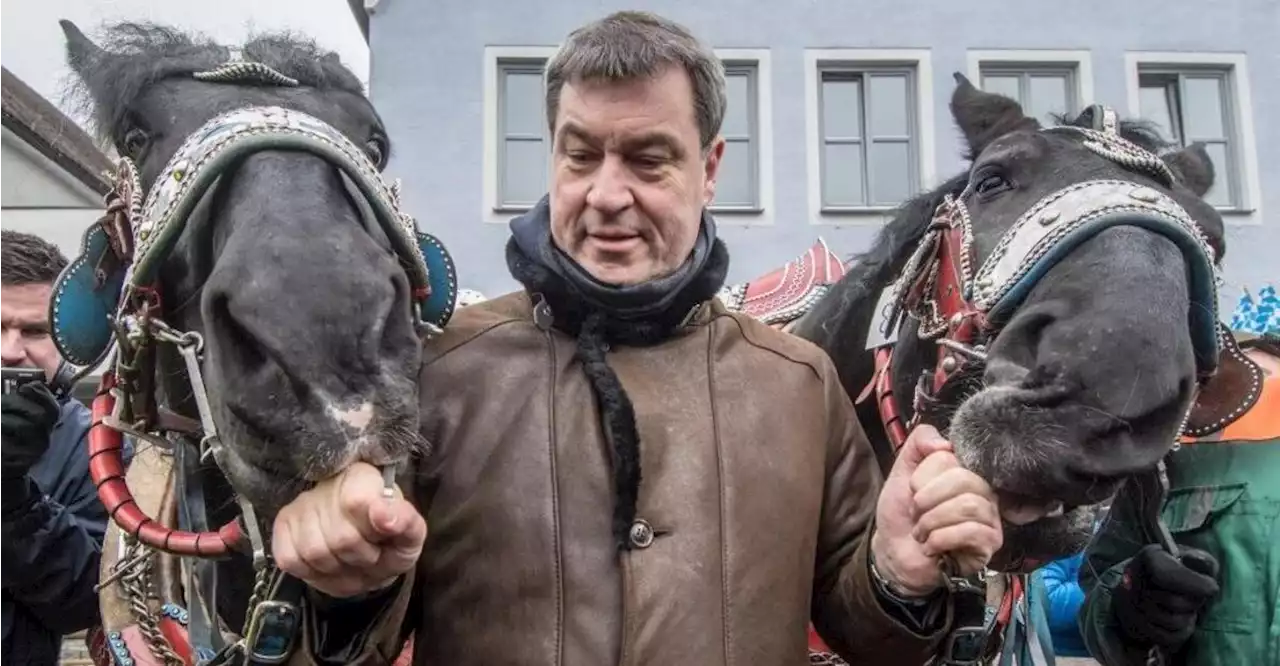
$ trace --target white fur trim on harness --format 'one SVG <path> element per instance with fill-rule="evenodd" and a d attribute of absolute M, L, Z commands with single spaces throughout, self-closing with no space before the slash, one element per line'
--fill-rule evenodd
<path fill-rule="evenodd" d="M 1195 239 L 1211 263 L 1215 254 L 1198 226 L 1181 206 L 1162 192 L 1130 181 L 1112 180 L 1095 180 L 1069 186 L 1044 198 L 1020 217 L 1004 235 L 974 276 L 972 297 L 977 307 L 985 311 L 992 309 L 1032 270 L 1037 261 L 1067 237 L 1093 219 L 1109 213 L 1132 213 L 1147 216 L 1154 215 L 1181 228 Z"/>

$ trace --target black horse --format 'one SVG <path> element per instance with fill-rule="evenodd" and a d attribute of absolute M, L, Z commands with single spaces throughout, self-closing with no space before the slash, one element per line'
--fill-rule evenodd
<path fill-rule="evenodd" d="M 358 459 L 380 465 L 399 463 L 425 449 L 418 431 L 418 386 L 425 303 L 431 288 L 411 219 L 398 214 L 398 196 L 377 177 L 392 150 L 387 132 L 357 77 L 332 54 L 303 39 L 285 35 L 258 36 L 235 50 L 154 24 L 122 23 L 108 29 L 100 47 L 65 20 L 68 59 L 99 134 L 136 167 L 138 192 L 129 192 L 133 169 L 119 177 L 124 199 L 112 211 L 130 213 L 121 231 L 105 224 L 116 252 L 139 273 L 154 264 L 154 280 L 136 288 L 125 286 L 123 299 L 157 340 L 165 334 L 151 318 L 165 322 L 179 343 L 200 352 L 199 373 L 170 345 L 155 343 L 151 369 L 116 390 L 140 394 L 134 416 L 143 435 L 167 429 L 177 451 L 188 452 L 177 464 L 184 500 L 202 495 L 201 503 L 180 517 L 194 533 L 233 522 L 241 509 L 255 509 L 243 529 L 268 528 L 276 511 L 314 481 L 332 476 Z M 232 629 L 242 627 L 255 577 L 248 553 L 234 550 L 227 557 L 197 565 L 197 583 L 219 580 L 212 598 L 203 600 Z M 130 209 L 130 197 L 179 189 L 195 178 L 205 178 L 189 210 L 169 216 L 161 206 Z M 244 124 L 235 129 L 236 154 L 222 150 L 237 109 L 253 122 L 274 123 L 271 135 Z M 123 272 L 106 258 L 98 260 L 97 290 Z M 298 149 L 299 133 L 278 123 L 284 118 L 310 133 L 306 149 Z M 215 431 L 213 456 L 195 456 Z M 68 345 L 94 331 L 66 330 Z M 202 160 L 223 160 L 212 174 Z M 134 337 L 119 335 L 122 351 Z"/>
<path fill-rule="evenodd" d="M 1211 313 L 1187 249 L 1148 228 L 1150 219 L 1139 216 L 1090 236 L 1038 276 L 1023 281 L 1024 297 L 977 352 L 962 346 L 945 363 L 981 358 L 935 393 L 928 389 L 940 360 L 937 335 L 922 335 L 919 316 L 908 316 L 897 329 L 888 384 L 907 423 L 922 406 L 921 420 L 938 426 L 952 440 L 961 463 L 986 478 L 998 492 L 1006 525 L 1006 546 L 992 566 L 1000 568 L 1077 552 L 1090 534 L 1090 506 L 1110 496 L 1129 475 L 1152 468 L 1172 447 L 1191 403 L 1203 364 L 1192 320 Z M 1210 247 L 1201 254 L 1220 262 L 1224 250 L 1222 218 L 1202 198 L 1214 182 L 1212 163 L 1201 145 L 1176 150 L 1142 121 L 1119 121 L 1112 131 L 1140 148 L 1146 159 L 1131 159 L 1098 145 L 1100 135 L 1072 129 L 1101 127 L 1100 106 L 1049 129 L 1026 115 L 1014 100 L 980 91 L 959 73 L 950 109 L 967 143 L 970 167 L 935 189 L 906 202 L 867 252 L 855 258 L 850 272 L 797 325 L 793 332 L 820 345 L 833 358 L 848 394 L 859 397 L 876 374 L 876 361 L 866 348 L 870 327 L 883 316 L 877 305 L 932 229 L 940 206 L 956 215 L 959 200 L 972 225 L 967 251 L 975 268 L 997 252 L 1007 252 L 1001 238 L 1047 196 L 1074 185 L 1109 180 L 1139 199 L 1179 205 Z M 894 457 L 875 399 L 868 397 L 858 404 L 859 415 L 886 470 Z M 1023 219 L 1028 224 L 1067 223 L 1072 211 L 1035 221 Z"/>

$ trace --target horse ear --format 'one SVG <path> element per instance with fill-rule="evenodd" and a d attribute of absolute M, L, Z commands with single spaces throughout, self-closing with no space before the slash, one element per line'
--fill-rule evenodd
<path fill-rule="evenodd" d="M 76 72 L 82 79 L 87 81 L 86 70 L 104 56 L 105 52 L 91 40 L 70 20 L 62 19 L 59 23 L 66 38 L 67 61 L 72 70 Z"/>
<path fill-rule="evenodd" d="M 954 76 L 957 84 L 950 103 L 951 113 L 969 145 L 969 158 L 973 159 L 995 139 L 1011 132 L 1024 129 L 1039 129 L 1039 124 L 1035 119 L 1025 116 L 1019 103 L 1007 97 L 978 90 L 963 73 L 956 72 Z"/>
<path fill-rule="evenodd" d="M 1215 180 L 1215 169 L 1211 159 L 1203 143 L 1196 142 L 1180 150 L 1162 155 L 1162 159 L 1170 168 L 1181 182 L 1196 195 L 1202 197 L 1210 190 Z"/>

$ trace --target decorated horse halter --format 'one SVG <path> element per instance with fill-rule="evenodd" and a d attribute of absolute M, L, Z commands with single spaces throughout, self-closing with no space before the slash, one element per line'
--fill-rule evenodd
<path fill-rule="evenodd" d="M 877 349 L 877 370 L 873 385 L 885 430 L 896 450 L 905 441 L 908 430 L 919 420 L 922 402 L 938 394 L 950 379 L 986 360 L 987 347 L 1039 280 L 1059 261 L 1100 232 L 1115 226 L 1136 226 L 1166 237 L 1181 249 L 1189 268 L 1192 303 L 1189 318 L 1199 377 L 1204 381 L 1216 371 L 1221 334 L 1218 323 L 1216 291 L 1220 281 L 1212 249 L 1198 224 L 1169 195 L 1135 182 L 1117 180 L 1093 180 L 1067 186 L 1042 198 L 1013 223 L 979 267 L 974 268 L 974 230 L 965 201 L 970 189 L 957 196 L 948 195 L 938 207 L 925 234 L 894 285 L 885 331 L 897 330 L 907 316 L 918 320 L 917 336 L 938 343 L 937 362 L 930 377 L 922 377 L 916 393 L 912 423 L 904 423 L 893 392 L 891 376 L 892 350 L 886 346 Z M 1168 187 L 1175 183 L 1173 174 L 1159 157 L 1120 136 L 1114 110 L 1095 105 L 1095 128 L 1057 127 L 1043 131 L 1081 133 L 1084 147 L 1129 169 L 1149 175 Z"/>
<path fill-rule="evenodd" d="M 969 187 L 958 196 L 948 195 L 937 209 L 924 237 L 894 284 L 883 333 L 890 338 L 908 316 L 918 321 L 917 337 L 937 343 L 937 361 L 917 382 L 911 423 L 905 422 L 893 389 L 893 345 L 879 346 L 875 352 L 876 373 L 859 400 L 874 392 L 882 424 L 893 450 L 901 449 L 910 429 L 920 420 L 926 402 L 937 398 L 954 378 L 986 364 L 988 347 L 1034 286 L 1056 263 L 1100 232 L 1119 225 L 1136 226 L 1161 235 L 1175 243 L 1187 261 L 1191 302 L 1189 322 L 1201 384 L 1217 370 L 1220 344 L 1231 343 L 1218 323 L 1216 293 L 1220 281 L 1212 249 L 1199 226 L 1175 200 L 1152 188 L 1126 180 L 1093 180 L 1067 186 L 1042 198 L 1015 221 L 976 270 L 972 220 L 964 202 L 970 193 Z M 1174 175 L 1160 157 L 1120 136 L 1118 116 L 1108 106 L 1092 106 L 1093 128 L 1062 126 L 1043 131 L 1081 134 L 1085 148 L 1128 169 L 1148 175 L 1167 187 L 1174 185 Z M 986 581 L 981 575 L 976 583 L 942 572 L 949 589 L 967 593 L 963 621 L 959 616 L 938 657 L 938 664 L 978 664 L 992 648 L 990 637 L 999 623 L 983 617 Z M 1163 461 L 1152 474 L 1137 475 L 1150 498 L 1162 498 L 1167 482 Z M 1159 517 L 1159 500 L 1147 507 L 1150 521 L 1164 547 L 1177 551 Z M 1196 403 L 1191 400 L 1181 430 Z"/>
<path fill-rule="evenodd" d="M 266 150 L 302 151 L 318 156 L 337 168 L 367 203 L 410 281 L 415 319 L 424 335 L 437 334 L 451 316 L 456 300 L 456 272 L 449 254 L 435 238 L 417 231 L 414 219 L 401 211 L 397 183 L 389 186 L 367 156 L 338 130 L 310 115 L 279 106 L 245 107 L 214 117 L 186 138 L 162 170 L 144 199 L 136 167 L 128 157 L 120 159 L 105 214 L 84 236 L 81 255 L 57 278 L 50 313 L 55 345 L 66 359 L 89 370 L 102 361 L 114 347 L 115 353 L 92 405 L 93 424 L 89 434 L 90 472 L 105 508 L 124 534 L 135 540 L 140 550 L 99 585 L 105 587 L 144 561 L 147 549 L 190 557 L 221 557 L 235 550 L 250 550 L 259 578 L 245 631 L 250 657 L 254 649 L 252 622 L 262 621 L 263 591 L 273 569 L 253 505 L 237 496 L 242 516 L 213 531 L 193 532 L 169 528 L 142 512 L 125 481 L 124 434 L 174 453 L 180 488 L 185 471 L 182 457 L 190 442 L 197 442 L 200 460 L 211 458 L 225 470 L 225 450 L 213 418 L 201 370 L 204 342 L 199 332 L 175 330 L 165 322 L 159 270 L 185 229 L 192 212 L 217 179 L 249 154 Z M 198 421 L 169 411 L 156 400 L 156 363 L 159 344 L 174 344 L 184 364 L 198 413 Z M 298 82 L 260 63 L 238 61 L 192 75 L 198 80 L 296 87 Z"/>

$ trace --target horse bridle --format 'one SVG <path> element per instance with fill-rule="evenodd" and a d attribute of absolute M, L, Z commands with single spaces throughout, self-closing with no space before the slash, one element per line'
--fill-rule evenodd
<path fill-rule="evenodd" d="M 924 236 L 894 284 L 883 331 L 890 340 L 909 317 L 917 321 L 917 337 L 936 343 L 936 362 L 921 375 L 915 389 L 912 418 L 907 423 L 893 390 L 893 344 L 875 348 L 875 375 L 858 401 L 874 393 L 883 429 L 895 453 L 905 443 L 910 429 L 919 423 L 928 403 L 937 401 L 954 381 L 983 371 L 989 346 L 1038 281 L 1063 257 L 1104 230 L 1123 225 L 1139 227 L 1172 240 L 1187 262 L 1192 305 L 1188 316 L 1200 385 L 1217 371 L 1220 344 L 1227 344 L 1226 331 L 1218 322 L 1216 293 L 1220 282 L 1213 251 L 1198 223 L 1170 196 L 1136 182 L 1119 180 L 1095 180 L 1074 184 L 1047 195 L 1022 214 L 1002 236 L 988 257 L 975 270 L 974 231 L 966 202 L 972 183 L 958 196 L 947 195 L 938 206 Z M 947 587 L 974 600 L 963 611 L 957 611 L 956 626 L 941 650 L 940 663 L 954 665 L 980 663 L 995 625 L 985 615 L 985 575 L 972 580 L 956 576 L 954 563 L 944 558 L 942 575 Z M 1175 176 L 1160 157 L 1120 136 L 1117 114 L 1107 106 L 1092 106 L 1093 127 L 1061 126 L 1042 131 L 1078 133 L 1087 149 L 1130 170 L 1142 173 L 1170 188 Z M 1162 545 L 1177 552 L 1158 514 L 1167 480 L 1163 460 L 1150 475 L 1138 475 L 1151 495 L 1148 516 Z M 1181 432 L 1195 404 L 1194 395 L 1184 416 Z M 1020 561 L 1009 565 L 1016 571 L 1029 563 Z"/>
<path fill-rule="evenodd" d="M 271 601 L 262 595 L 282 579 L 269 563 L 268 546 L 252 503 L 235 494 L 242 516 L 212 531 L 186 531 L 165 526 L 141 510 L 125 480 L 125 435 L 181 454 L 195 441 L 201 461 L 210 458 L 225 471 L 225 450 L 213 418 L 201 368 L 204 340 L 198 332 L 177 330 L 165 323 L 159 272 L 197 205 L 218 179 L 251 153 L 262 151 L 300 151 L 316 155 L 335 167 L 364 203 L 384 233 L 409 280 L 415 321 L 420 334 L 435 335 L 453 311 L 457 276 L 446 251 L 433 237 L 417 232 L 414 219 L 401 211 L 397 182 L 389 186 L 366 154 L 335 128 L 308 114 L 272 105 L 238 108 L 213 118 L 189 135 L 169 160 L 144 198 L 136 167 L 128 157 L 120 159 L 105 214 L 85 235 L 83 254 L 57 279 L 50 315 L 56 345 L 65 357 L 91 371 L 114 347 L 115 353 L 92 404 L 92 424 L 88 437 L 90 475 L 111 518 L 139 547 L 135 557 L 123 562 L 98 587 L 109 585 L 141 562 L 149 549 L 183 557 L 216 558 L 248 548 L 258 575 L 240 647 L 250 659 L 269 664 L 288 655 L 254 655 L 254 622 L 297 622 L 297 617 L 266 617 L 260 611 Z M 171 412 L 157 402 L 156 360 L 161 344 L 173 345 L 182 359 L 199 420 Z M 298 83 L 259 63 L 238 62 L 194 75 L 197 80 L 291 86 Z M 174 471 L 180 488 L 195 481 L 180 454 Z M 179 508 L 189 514 L 203 511 L 203 506 Z"/>
<path fill-rule="evenodd" d="M 917 407 L 942 391 L 949 381 L 986 363 L 987 348 L 1030 291 L 1056 263 L 1103 230 L 1118 226 L 1136 226 L 1170 239 L 1181 250 L 1189 268 L 1192 304 L 1189 319 L 1199 378 L 1203 383 L 1216 371 L 1221 332 L 1218 322 L 1216 291 L 1220 281 L 1213 250 L 1200 227 L 1174 199 L 1153 188 L 1125 180 L 1093 180 L 1066 186 L 1035 203 L 1005 232 L 982 264 L 975 269 L 974 231 L 966 203 L 969 188 L 958 196 L 947 195 L 937 208 L 925 234 L 894 284 L 890 311 L 884 321 L 886 335 L 900 329 L 907 316 L 918 321 L 917 337 L 937 343 L 937 362 L 919 382 L 913 402 Z M 1171 187 L 1175 177 L 1160 157 L 1120 136 L 1113 109 L 1094 105 L 1095 128 L 1064 126 L 1042 130 L 1049 132 L 1074 132 L 1083 135 L 1085 148 Z M 910 423 L 904 422 L 891 384 L 892 348 L 884 345 L 876 350 L 877 367 L 873 385 L 885 430 L 895 450 L 906 440 L 907 432 L 919 421 L 921 409 L 915 409 Z"/>
<path fill-rule="evenodd" d="M 151 433 L 160 429 L 199 434 L 201 457 L 212 457 L 222 468 L 224 451 L 213 419 L 200 368 L 204 342 L 199 333 L 177 331 L 164 322 L 158 270 L 173 248 L 195 206 L 226 169 L 252 153 L 265 150 L 303 150 L 319 156 L 340 169 L 366 198 L 409 276 L 415 302 L 431 296 L 426 263 L 416 241 L 414 219 L 400 212 L 395 189 L 386 185 L 370 160 L 337 130 L 309 115 L 279 107 L 246 107 L 217 116 L 190 135 L 161 172 L 143 204 L 137 200 L 140 187 L 135 167 L 128 158 L 121 159 L 112 198 L 127 203 L 122 214 L 112 214 L 106 230 L 117 260 L 128 266 L 119 309 L 112 320 L 118 352 L 110 370 L 105 373 L 92 409 L 97 426 L 90 431 L 90 470 L 107 510 L 125 532 L 156 549 L 182 556 L 217 557 L 227 554 L 244 536 L 250 539 L 256 560 L 265 555 L 264 543 L 251 518 L 253 507 L 241 500 L 246 524 L 229 523 L 214 532 L 190 533 L 164 528 L 138 509 L 123 479 L 123 434 L 165 446 L 169 443 Z M 199 414 L 199 424 L 187 422 L 157 408 L 153 380 L 156 344 L 174 344 L 184 362 Z M 114 201 L 107 208 L 122 210 Z"/>

